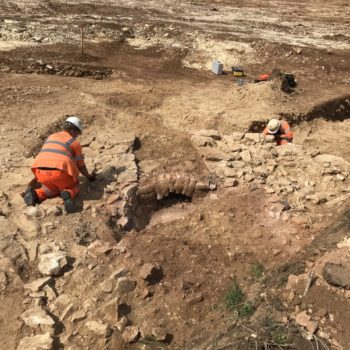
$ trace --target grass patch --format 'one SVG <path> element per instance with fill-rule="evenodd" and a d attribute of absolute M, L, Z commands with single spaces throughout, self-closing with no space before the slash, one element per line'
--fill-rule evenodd
<path fill-rule="evenodd" d="M 243 301 L 245 296 L 243 292 L 238 284 L 236 280 L 234 280 L 232 287 L 231 287 L 226 296 L 226 305 L 229 310 L 234 311 Z"/>
<path fill-rule="evenodd" d="M 233 284 L 228 292 L 226 296 L 226 305 L 227 309 L 236 313 L 239 318 L 243 318 L 251 316 L 254 313 L 255 309 L 254 305 L 250 302 L 249 301 L 245 301 L 245 295 L 236 280 L 234 280 Z"/>
<path fill-rule="evenodd" d="M 255 308 L 253 304 L 249 302 L 246 302 L 237 308 L 238 315 L 240 318 L 244 318 L 249 317 L 255 312 Z"/>
<path fill-rule="evenodd" d="M 291 333 L 289 328 L 283 325 L 272 318 L 271 317 L 267 317 L 264 321 L 262 326 L 262 330 L 266 332 L 267 333 L 265 333 L 268 339 L 268 342 L 278 346 L 282 346 L 289 343 L 291 339 Z"/>
<path fill-rule="evenodd" d="M 283 345 L 287 343 L 288 339 L 288 334 L 286 334 L 285 330 L 275 330 L 271 332 L 271 335 L 272 341 L 278 345 Z"/>
<path fill-rule="evenodd" d="M 265 268 L 262 263 L 261 264 L 258 260 L 257 262 L 254 262 L 251 266 L 251 270 L 250 268 L 251 275 L 253 279 L 253 280 L 258 281 L 263 277 L 265 272 Z"/>

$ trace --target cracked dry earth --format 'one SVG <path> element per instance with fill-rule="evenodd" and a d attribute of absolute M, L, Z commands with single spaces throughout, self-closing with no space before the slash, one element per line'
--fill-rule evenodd
<path fill-rule="evenodd" d="M 349 5 L 341 1 L 290 2 L 286 1 L 195 1 L 178 3 L 153 1 L 87 1 L 83 3 L 62 1 L 9 1 L 0 3 L 0 131 L 0 328 L 0 349 L 36 350 L 47 349 L 173 350 L 274 349 L 350 349 L 350 336 L 348 331 L 350 294 L 349 237 L 350 126 L 349 65 Z M 60 199 L 49 200 L 36 207 L 26 208 L 20 195 L 31 178 L 30 165 L 48 134 L 59 129 L 68 114 L 78 114 L 84 120 L 85 130 L 80 139 L 89 169 L 98 171 L 98 180 L 93 184 L 82 181 L 75 214 L 66 215 Z M 281 116 L 291 123 L 295 136 L 293 145 L 277 147 L 268 139 L 263 141 L 258 134 L 271 116 Z M 290 94 L 282 93 L 279 79 L 259 84 L 252 83 L 258 74 L 269 72 L 275 68 L 295 73 L 299 86 Z M 242 65 L 247 73 L 242 86 L 228 73 L 232 65 Z M 213 59 L 221 59 L 228 74 L 214 77 L 208 69 Z M 81 57 L 79 45 L 80 23 L 85 25 L 85 54 Z"/>

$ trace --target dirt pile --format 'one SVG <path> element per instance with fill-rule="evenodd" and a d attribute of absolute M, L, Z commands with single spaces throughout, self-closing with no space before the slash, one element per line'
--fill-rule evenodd
<path fill-rule="evenodd" d="M 81 67 L 75 65 L 61 64 L 54 62 L 50 64 L 39 60 L 35 62 L 29 61 L 28 60 L 25 64 L 23 60 L 20 61 L 8 60 L 4 59 L 1 63 L 1 71 L 14 72 L 20 74 L 30 74 L 34 73 L 39 74 L 46 74 L 62 76 L 79 77 L 92 77 L 95 79 L 105 79 L 112 74 L 112 70 L 107 68 L 104 69 L 100 67 Z"/>

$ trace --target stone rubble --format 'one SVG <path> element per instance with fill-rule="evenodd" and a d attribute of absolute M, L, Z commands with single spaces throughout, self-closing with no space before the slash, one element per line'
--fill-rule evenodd
<path fill-rule="evenodd" d="M 146 281 L 151 284 L 159 283 L 163 277 L 163 270 L 161 266 L 157 264 L 153 264 L 147 263 L 148 264 L 144 264 L 140 270 L 140 277 L 144 279 Z"/>
<path fill-rule="evenodd" d="M 46 334 L 31 336 L 33 337 L 24 337 L 19 343 L 17 350 L 51 350 L 53 345 L 53 339 L 50 334 L 51 333 L 44 333 Z"/>
<path fill-rule="evenodd" d="M 99 336 L 108 337 L 113 330 L 117 329 L 125 342 L 132 343 L 144 336 L 144 330 L 133 324 L 134 318 L 130 314 L 134 298 L 148 299 L 144 302 L 152 301 L 159 291 L 158 286 L 165 294 L 169 289 L 163 281 L 164 273 L 161 264 L 139 261 L 137 276 L 124 267 L 129 265 L 124 261 L 106 274 L 100 274 L 100 260 L 113 256 L 122 256 L 126 259 L 130 257 L 129 248 L 121 243 L 117 245 L 102 241 L 89 242 L 85 247 L 75 248 L 73 256 L 83 255 L 73 264 L 73 268 L 82 268 L 88 260 L 89 264 L 82 275 L 90 280 L 99 292 L 95 295 L 88 297 L 80 306 L 73 295 L 65 294 L 64 287 L 70 272 L 66 272 L 63 278 L 55 279 L 68 264 L 69 258 L 64 246 L 60 243 L 53 247 L 51 243 L 37 245 L 37 239 L 25 244 L 28 253 L 31 242 L 35 245 L 35 255 L 31 252 L 31 261 L 39 260 L 38 269 L 41 274 L 47 276 L 29 283 L 24 287 L 28 290 L 25 305 L 32 306 L 21 315 L 26 325 L 48 333 L 47 343 L 52 344 L 54 321 L 41 305 L 45 305 L 64 325 L 67 329 L 66 333 L 60 337 L 63 343 L 70 337 L 79 333 L 79 326 Z M 191 138 L 202 155 L 205 163 L 212 173 L 223 180 L 223 187 L 228 188 L 245 185 L 251 188 L 262 188 L 271 195 L 271 205 L 268 210 L 270 216 L 277 219 L 284 219 L 285 212 L 291 209 L 304 207 L 310 203 L 320 205 L 331 202 L 337 197 L 329 192 L 343 191 L 346 199 L 347 193 L 344 189 L 348 180 L 348 164 L 341 158 L 304 150 L 297 145 L 275 147 L 270 139 L 262 141 L 259 134 L 250 133 L 244 134 L 239 133 L 223 136 L 212 130 L 203 130 Z M 111 181 L 106 188 L 101 204 L 84 209 L 91 210 L 92 217 L 96 217 L 99 212 L 107 212 L 118 226 L 125 229 L 131 228 L 130 224 L 137 219 L 140 203 L 148 205 L 163 199 L 172 193 L 190 197 L 216 189 L 216 185 L 207 180 L 197 179 L 186 173 L 169 173 L 150 177 L 138 185 L 138 172 L 133 152 L 134 136 L 129 134 L 125 139 L 113 145 L 108 139 L 102 141 L 95 138 L 88 142 L 94 155 L 93 166 Z M 317 321 L 305 311 L 299 309 L 295 317 L 296 323 L 305 328 L 311 334 L 324 331 Z M 203 294 L 190 290 L 184 296 L 185 305 L 194 309 L 205 299 Z M 290 301 L 294 299 L 296 288 L 304 285 L 305 275 L 289 276 L 287 287 L 291 295 Z M 37 227 L 36 221 L 45 217 L 60 215 L 56 209 L 50 212 L 45 208 L 44 215 L 36 211 L 29 211 L 32 228 Z M 148 335 L 160 342 L 165 342 L 168 335 L 164 328 L 150 328 Z M 317 175 L 332 182 L 333 187 L 325 186 L 317 181 Z M 299 166 L 304 172 L 309 161 L 308 170 L 304 179 L 300 179 Z M 30 349 L 29 340 L 36 337 L 26 337 L 21 342 Z M 95 308 L 95 315 L 89 312 Z M 47 224 L 57 225 L 56 221 Z M 98 320 L 90 318 L 98 316 Z"/>
<path fill-rule="evenodd" d="M 285 288 L 288 290 L 294 290 L 299 286 L 304 286 L 306 282 L 307 276 L 303 274 L 304 275 L 289 275 L 288 280 L 288 281 Z"/>
<path fill-rule="evenodd" d="M 66 252 L 62 251 L 57 251 L 50 253 L 41 255 L 40 257 L 40 261 L 38 265 L 38 269 L 43 275 L 52 276 L 58 275 L 61 271 L 68 263 L 67 256 L 68 256 Z"/>
<path fill-rule="evenodd" d="M 119 332 L 123 332 L 127 326 L 128 326 L 130 322 L 126 316 L 122 316 L 120 319 L 115 325 Z"/>
<path fill-rule="evenodd" d="M 43 308 L 36 306 L 26 310 L 23 314 L 22 312 L 21 318 L 24 322 L 27 325 L 31 327 L 35 328 L 39 326 L 43 331 L 51 332 L 54 325 L 55 325 L 55 321 L 52 318 Z"/>
<path fill-rule="evenodd" d="M 265 190 L 267 194 L 275 194 L 283 198 L 287 199 L 292 209 L 303 210 L 311 205 L 322 205 L 326 203 L 332 207 L 341 204 L 350 196 L 349 185 L 350 163 L 339 157 L 326 154 L 319 154 L 318 149 L 308 149 L 296 144 L 290 144 L 277 147 L 271 138 L 264 139 L 257 133 L 233 133 L 229 135 L 220 135 L 209 130 L 201 130 L 194 134 L 191 138 L 209 171 L 222 179 L 225 187 L 229 187 L 252 184 Z M 206 142 L 197 142 L 197 137 L 206 138 Z"/>
<path fill-rule="evenodd" d="M 132 343 L 136 341 L 138 338 L 140 334 L 140 331 L 138 327 L 132 326 L 126 326 L 122 335 L 123 340 L 128 343 Z"/>
<path fill-rule="evenodd" d="M 306 311 L 303 311 L 296 316 L 295 320 L 297 324 L 303 327 L 305 327 L 310 334 L 313 334 L 317 331 L 318 327 L 318 326 L 317 322 L 311 320 L 311 318 L 307 313 Z"/>
<path fill-rule="evenodd" d="M 133 291 L 136 287 L 137 282 L 127 277 L 120 277 L 117 282 L 116 291 L 122 294 L 125 293 L 127 293 Z"/>
<path fill-rule="evenodd" d="M 187 305 L 192 306 L 190 305 L 194 305 L 202 301 L 203 301 L 204 298 L 202 294 L 198 294 L 191 296 L 187 301 Z"/>
<path fill-rule="evenodd" d="M 132 228 L 133 222 L 133 216 L 132 212 L 133 206 L 133 199 L 137 189 L 138 173 L 135 156 L 133 151 L 136 138 L 134 134 L 130 133 L 124 133 L 109 135 L 107 129 L 103 137 L 96 137 L 91 140 L 86 153 L 86 157 L 88 161 L 87 167 L 97 170 L 108 184 L 105 189 L 104 202 L 96 210 L 108 213 L 113 219 L 116 225 L 124 229 Z M 92 210 L 93 217 L 97 215 L 96 211 Z"/>
<path fill-rule="evenodd" d="M 112 274 L 110 277 L 112 279 L 118 279 L 122 277 L 124 277 L 130 272 L 127 269 L 122 267 L 123 268 L 121 268 L 114 272 Z"/>
<path fill-rule="evenodd" d="M 48 285 L 46 285 L 43 289 L 43 291 L 45 294 L 48 300 L 48 301 L 52 301 L 56 299 L 57 295 L 56 291 Z"/>
<path fill-rule="evenodd" d="M 24 286 L 24 288 L 28 289 L 33 292 L 36 292 L 42 290 L 42 288 L 52 280 L 52 278 L 50 277 L 44 277 L 29 283 Z"/>
<path fill-rule="evenodd" d="M 72 322 L 76 322 L 82 320 L 86 318 L 86 312 L 82 310 L 80 310 L 76 312 L 72 315 L 71 320 Z"/>
<path fill-rule="evenodd" d="M 109 327 L 108 324 L 104 324 L 103 322 L 94 320 L 89 320 L 91 321 L 87 321 L 85 325 L 91 331 L 97 334 L 97 335 L 106 336 L 107 336 Z"/>
<path fill-rule="evenodd" d="M 73 314 L 74 310 L 74 303 L 69 303 L 63 310 L 59 316 L 60 321 L 64 321 L 67 318 Z"/>
<path fill-rule="evenodd" d="M 168 333 L 162 328 L 159 327 L 152 329 L 152 335 L 155 339 L 156 340 L 160 342 L 165 342 L 167 339 Z"/>
<path fill-rule="evenodd" d="M 108 280 L 104 281 L 101 285 L 101 290 L 105 292 L 106 293 L 111 293 L 113 289 L 113 285 L 112 281 Z"/>

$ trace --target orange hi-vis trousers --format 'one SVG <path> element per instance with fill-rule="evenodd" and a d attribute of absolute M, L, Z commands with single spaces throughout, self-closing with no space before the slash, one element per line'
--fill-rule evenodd
<path fill-rule="evenodd" d="M 287 144 L 292 143 L 292 140 L 282 139 L 280 139 L 280 138 L 276 140 L 277 145 L 283 145 Z"/>
<path fill-rule="evenodd" d="M 36 178 L 41 185 L 41 187 L 35 190 L 38 197 L 41 202 L 47 199 L 59 196 L 61 191 L 65 191 L 69 192 L 72 199 L 79 193 L 79 182 L 75 182 L 73 178 L 64 172 L 60 170 L 44 170 L 36 168 L 34 172 Z"/>

